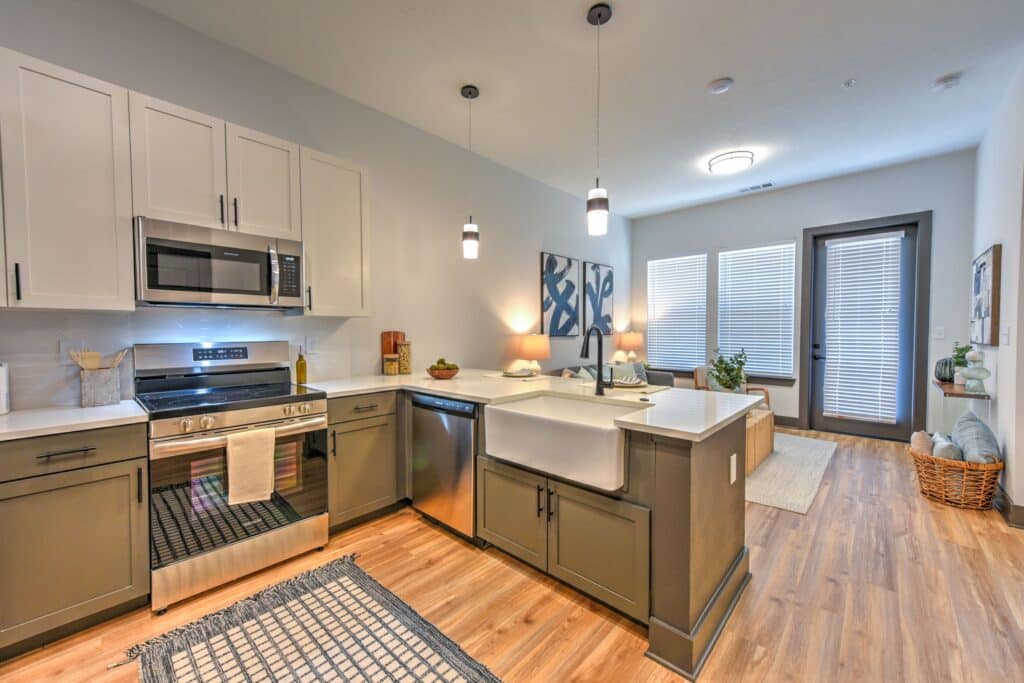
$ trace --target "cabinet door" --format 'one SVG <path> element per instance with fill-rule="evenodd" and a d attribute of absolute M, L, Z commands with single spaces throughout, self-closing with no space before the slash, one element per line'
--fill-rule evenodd
<path fill-rule="evenodd" d="M 548 533 L 548 573 L 610 605 L 646 623 L 649 617 L 650 555 L 650 509 L 600 495 L 561 482 L 550 482 L 552 515 Z"/>
<path fill-rule="evenodd" d="M 132 310 L 134 306 L 132 211 L 127 90 L 5 49 L 0 49 L 0 129 L 9 305 L 20 307 L 105 310 Z"/>
<path fill-rule="evenodd" d="M 545 571 L 547 566 L 547 533 L 546 478 L 502 464 L 489 458 L 478 457 L 477 490 L 477 535 L 501 549 Z"/>
<path fill-rule="evenodd" d="M 147 459 L 134 460 L 25 479 L 0 485 L 0 644 L 1 648 L 149 593 L 148 497 L 146 493 Z"/>
<path fill-rule="evenodd" d="M 369 252 L 366 207 L 366 168 L 304 147 L 301 152 L 302 200 L 302 222 L 307 288 L 307 315 L 336 316 L 368 316 Z"/>
<path fill-rule="evenodd" d="M 130 92 L 130 112 L 133 201 L 135 214 L 152 218 L 216 228 L 226 227 L 227 208 L 225 124 L 223 120 L 177 106 L 137 92 Z"/>
<path fill-rule="evenodd" d="M 301 241 L 300 198 L 300 150 L 297 144 L 227 122 L 227 155 L 228 189 L 231 200 L 230 213 L 231 227 L 245 233 Z"/>
<path fill-rule="evenodd" d="M 330 524 L 335 525 L 388 506 L 397 500 L 397 451 L 396 424 L 394 414 L 349 422 L 332 426 L 330 435 L 332 456 L 329 462 L 329 502 Z"/>

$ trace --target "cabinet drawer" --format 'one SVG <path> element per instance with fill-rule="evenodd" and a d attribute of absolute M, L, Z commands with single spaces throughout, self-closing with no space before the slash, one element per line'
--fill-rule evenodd
<path fill-rule="evenodd" d="M 329 422 L 333 424 L 346 421 L 390 414 L 394 414 L 396 407 L 396 392 L 390 391 L 370 394 L 332 399 L 328 401 Z"/>
<path fill-rule="evenodd" d="M 147 456 L 148 451 L 146 423 L 130 425 L 0 442 L 0 482 L 19 479 Z"/>

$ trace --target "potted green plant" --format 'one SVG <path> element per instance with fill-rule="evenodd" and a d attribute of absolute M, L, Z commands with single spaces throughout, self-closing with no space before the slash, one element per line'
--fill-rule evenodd
<path fill-rule="evenodd" d="M 712 388 L 739 393 L 743 391 L 743 385 L 747 382 L 744 368 L 747 361 L 748 360 L 744 349 L 728 358 L 718 353 L 708 369 L 708 375 Z"/>
<path fill-rule="evenodd" d="M 966 368 L 968 364 L 966 356 L 973 348 L 971 344 L 960 345 L 959 341 L 954 341 L 952 357 L 955 371 L 954 380 L 954 384 L 965 384 L 966 380 L 960 371 L 961 368 Z"/>

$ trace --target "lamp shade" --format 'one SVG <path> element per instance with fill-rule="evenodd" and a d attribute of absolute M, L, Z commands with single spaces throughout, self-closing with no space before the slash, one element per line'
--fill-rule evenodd
<path fill-rule="evenodd" d="M 551 355 L 550 340 L 547 335 L 537 334 L 531 334 L 527 335 L 523 335 L 519 338 L 518 349 L 518 358 L 522 360 L 536 361 L 549 359 Z"/>
<path fill-rule="evenodd" d="M 618 335 L 618 346 L 620 350 L 627 351 L 632 351 L 634 352 L 643 350 L 643 335 L 639 332 L 623 332 Z"/>

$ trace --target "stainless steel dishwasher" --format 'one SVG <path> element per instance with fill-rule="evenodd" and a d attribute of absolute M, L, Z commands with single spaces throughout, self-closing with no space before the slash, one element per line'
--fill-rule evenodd
<path fill-rule="evenodd" d="M 477 445 L 478 406 L 472 403 L 422 394 L 413 394 L 412 504 L 417 510 L 457 532 L 471 539 L 475 536 L 475 479 L 474 475 Z"/>

